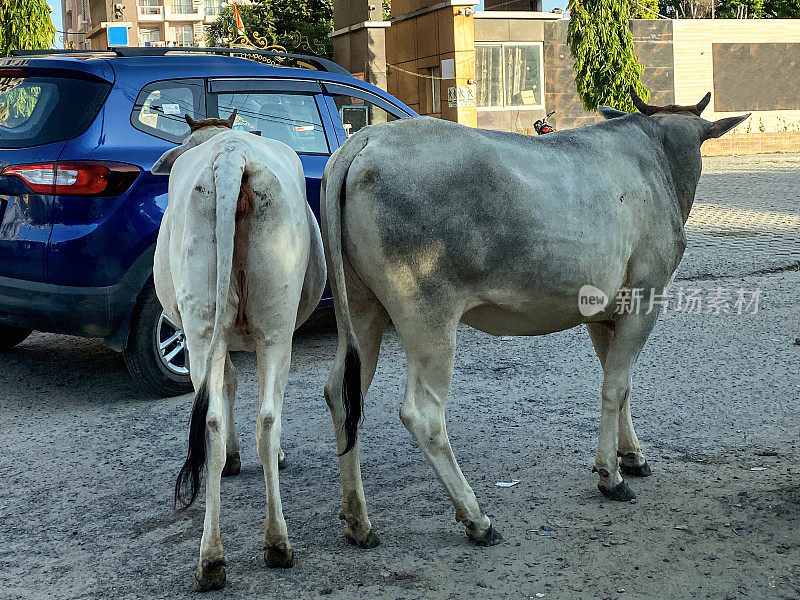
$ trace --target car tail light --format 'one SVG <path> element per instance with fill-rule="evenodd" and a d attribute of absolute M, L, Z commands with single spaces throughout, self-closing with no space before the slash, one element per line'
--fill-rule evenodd
<path fill-rule="evenodd" d="M 59 195 L 104 196 L 118 195 L 126 191 L 139 175 L 140 169 L 133 164 L 105 162 L 72 162 L 14 165 L 6 167 L 0 174 L 20 178 L 36 193 Z"/>
<path fill-rule="evenodd" d="M 28 165 L 12 166 L 6 167 L 1 174 L 15 176 L 25 181 L 34 192 L 41 193 L 52 193 L 55 175 L 55 164 L 40 164 L 36 165 Z"/>

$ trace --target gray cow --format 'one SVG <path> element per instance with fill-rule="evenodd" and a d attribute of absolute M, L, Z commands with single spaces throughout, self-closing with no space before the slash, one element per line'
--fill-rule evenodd
<path fill-rule="evenodd" d="M 629 401 L 632 368 L 657 319 L 658 310 L 617 312 L 615 300 L 623 289 L 644 289 L 643 309 L 652 294 L 662 294 L 671 281 L 687 245 L 684 230 L 701 172 L 701 143 L 729 131 L 749 115 L 710 122 L 699 117 L 710 95 L 695 106 L 651 107 L 632 94 L 640 113 L 629 114 L 603 107 L 604 122 L 540 137 L 473 129 L 433 118 L 415 118 L 362 129 L 337 151 L 327 165 L 323 186 L 322 229 L 339 330 L 339 347 L 325 390 L 338 445 L 343 505 L 348 537 L 363 548 L 378 545 L 367 514 L 360 472 L 357 438 L 363 398 L 374 376 L 382 334 L 391 318 L 407 353 L 407 382 L 399 417 L 414 435 L 448 493 L 469 538 L 482 546 L 503 541 L 480 507 L 455 458 L 447 436 L 444 407 L 453 370 L 457 325 L 461 322 L 494 335 L 542 335 L 586 324 L 604 372 L 599 440 L 595 460 L 600 492 L 617 501 L 635 498 L 619 472 L 636 477 L 651 474 L 632 425 Z M 581 287 L 612 301 L 586 310 L 578 304 Z"/>

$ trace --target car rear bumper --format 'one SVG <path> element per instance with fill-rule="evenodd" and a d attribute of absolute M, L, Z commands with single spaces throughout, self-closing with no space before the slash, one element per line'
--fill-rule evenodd
<path fill-rule="evenodd" d="M 97 288 L 86 288 L 54 285 L 0 277 L 0 323 L 13 325 L 41 331 L 78 335 L 86 337 L 106 337 L 114 331 L 138 294 L 122 283 L 112 286 Z"/>
<path fill-rule="evenodd" d="M 102 287 L 83 287 L 56 285 L 10 278 L 0 276 L 0 324 L 13 325 L 44 332 L 58 333 L 105 339 L 114 349 L 121 350 L 126 346 L 131 316 L 139 294 L 147 280 L 152 275 L 153 247 L 136 260 L 118 284 Z"/>

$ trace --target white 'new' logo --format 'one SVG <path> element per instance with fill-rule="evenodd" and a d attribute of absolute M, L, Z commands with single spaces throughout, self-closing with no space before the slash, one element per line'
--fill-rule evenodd
<path fill-rule="evenodd" d="M 584 316 L 589 317 L 601 312 L 605 309 L 608 303 L 608 297 L 603 291 L 591 285 L 585 285 L 580 288 L 578 295 L 578 305 L 580 313 Z"/>

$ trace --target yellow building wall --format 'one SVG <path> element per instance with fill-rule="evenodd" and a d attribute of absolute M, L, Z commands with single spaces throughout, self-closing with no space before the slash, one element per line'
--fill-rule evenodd
<path fill-rule="evenodd" d="M 474 26 L 471 14 L 466 14 L 465 7 L 471 9 L 471 4 L 448 6 L 426 12 L 425 0 L 396 0 L 391 4 L 395 21 L 386 33 L 387 89 L 420 114 L 439 117 L 473 127 L 477 126 L 477 115 L 475 107 L 450 107 L 448 101 L 448 88 L 471 85 L 475 77 L 474 48 Z M 455 66 L 455 78 L 433 80 L 429 77 L 431 68 L 441 67 L 441 61 L 454 58 Z M 431 103 L 432 94 L 430 90 L 432 85 L 439 86 L 440 103 L 434 107 Z"/>
<path fill-rule="evenodd" d="M 751 20 L 728 19 L 722 20 L 702 20 L 682 19 L 673 21 L 674 83 L 676 104 L 695 104 L 710 90 L 712 97 L 709 107 L 703 113 L 704 118 L 712 120 L 742 113 L 714 112 L 713 66 L 712 43 L 800 43 L 800 20 L 781 20 L 777 19 Z M 759 133 L 762 124 L 765 132 L 785 131 L 787 127 L 800 127 L 800 110 L 780 110 L 776 111 L 753 111 L 750 119 L 736 128 L 733 133 Z M 800 95 L 800 82 L 797 82 L 799 99 Z"/>

